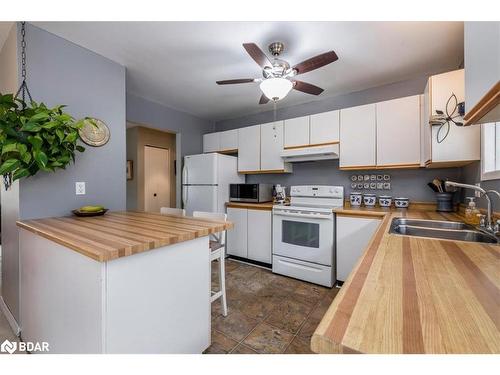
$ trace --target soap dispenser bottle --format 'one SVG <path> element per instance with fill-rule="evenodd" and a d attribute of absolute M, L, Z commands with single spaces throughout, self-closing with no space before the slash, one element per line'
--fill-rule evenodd
<path fill-rule="evenodd" d="M 481 212 L 477 209 L 474 197 L 466 197 L 467 202 L 468 200 L 467 206 L 465 210 L 465 222 L 472 225 L 479 225 L 480 217 Z"/>

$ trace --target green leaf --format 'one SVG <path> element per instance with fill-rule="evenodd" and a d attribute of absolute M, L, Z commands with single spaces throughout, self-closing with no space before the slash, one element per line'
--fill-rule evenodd
<path fill-rule="evenodd" d="M 60 141 L 61 143 L 64 139 L 65 135 L 63 130 L 61 129 L 56 129 L 56 134 Z"/>
<path fill-rule="evenodd" d="M 60 124 L 59 122 L 55 121 L 50 121 L 45 123 L 44 123 L 41 127 L 45 129 L 51 129 L 59 126 Z"/>
<path fill-rule="evenodd" d="M 17 149 L 21 155 L 23 155 L 27 153 L 28 149 L 27 145 L 22 143 L 17 143 Z"/>
<path fill-rule="evenodd" d="M 38 125 L 38 124 L 30 122 L 27 122 L 22 126 L 20 130 L 22 131 L 31 132 L 38 132 L 41 130 L 41 126 Z"/>
<path fill-rule="evenodd" d="M 46 154 L 42 151 L 34 151 L 34 155 L 33 155 L 36 161 L 40 168 L 42 168 L 42 169 L 47 167 L 48 159 Z"/>
<path fill-rule="evenodd" d="M 0 167 L 0 175 L 4 175 L 13 171 L 20 166 L 20 161 L 17 159 L 7 159 Z"/>
<path fill-rule="evenodd" d="M 38 135 L 35 136 L 30 136 L 27 138 L 29 143 L 30 142 L 33 146 L 34 150 L 39 150 L 41 147 L 43 143 L 43 139 Z"/>
<path fill-rule="evenodd" d="M 30 171 L 28 169 L 24 168 L 20 168 L 15 171 L 12 178 L 13 178 L 13 182 L 14 181 L 23 177 L 29 176 L 30 175 Z"/>
<path fill-rule="evenodd" d="M 75 131 L 73 131 L 66 135 L 64 141 L 72 143 L 76 141 L 78 137 L 78 133 Z"/>
<path fill-rule="evenodd" d="M 49 118 L 49 117 L 48 113 L 44 112 L 39 112 L 31 117 L 29 121 L 32 122 L 39 122 L 40 120 L 44 120 Z"/>
<path fill-rule="evenodd" d="M 84 152 L 85 151 L 85 147 L 81 146 L 82 145 L 77 145 L 76 148 L 76 150 L 80 152 Z"/>
<path fill-rule="evenodd" d="M 29 164 L 32 159 L 32 157 L 31 153 L 27 152 L 23 154 L 21 154 L 21 159 L 25 164 Z"/>
<path fill-rule="evenodd" d="M 17 143 L 12 143 L 8 144 L 5 144 L 2 148 L 2 155 L 9 152 L 19 152 L 17 147 Z"/>

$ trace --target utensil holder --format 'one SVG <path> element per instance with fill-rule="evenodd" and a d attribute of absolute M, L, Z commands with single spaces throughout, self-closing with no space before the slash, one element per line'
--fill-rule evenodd
<path fill-rule="evenodd" d="M 436 211 L 443 212 L 452 212 L 454 211 L 453 202 L 454 193 L 448 192 L 444 192 L 442 193 L 436 193 L 436 197 L 437 205 Z"/>

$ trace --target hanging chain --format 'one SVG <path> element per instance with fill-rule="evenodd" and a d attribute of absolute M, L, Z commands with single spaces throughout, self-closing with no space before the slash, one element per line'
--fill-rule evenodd
<path fill-rule="evenodd" d="M 30 103 L 33 101 L 29 90 L 27 84 L 26 60 L 26 43 L 25 36 L 26 32 L 24 20 L 21 24 L 21 73 L 22 81 L 21 85 L 18 90 L 15 97 L 17 98 L 21 92 L 21 95 L 23 110 L 27 107 L 25 102 L 26 96 L 27 93 Z"/>

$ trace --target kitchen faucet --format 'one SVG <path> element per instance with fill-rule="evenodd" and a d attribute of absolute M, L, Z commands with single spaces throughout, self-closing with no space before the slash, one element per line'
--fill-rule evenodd
<path fill-rule="evenodd" d="M 488 232 L 495 233 L 492 224 L 492 209 L 491 200 L 488 194 L 492 193 L 496 194 L 500 199 L 500 193 L 493 190 L 486 191 L 482 188 L 478 186 L 474 185 L 466 184 L 450 181 L 445 181 L 445 187 L 451 186 L 463 188 L 470 189 L 477 191 L 481 194 L 482 197 L 486 198 L 487 202 L 487 211 L 486 222 L 484 226 Z"/>

